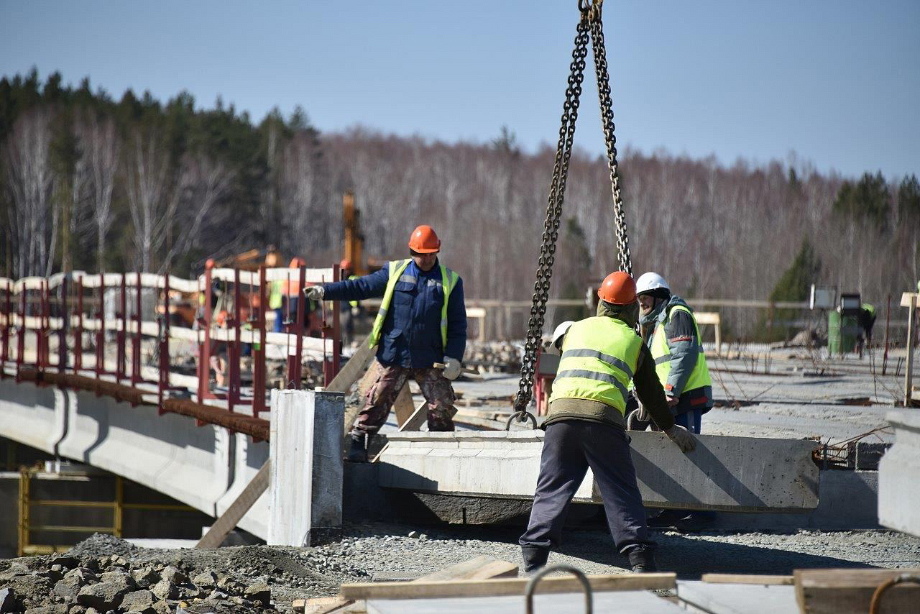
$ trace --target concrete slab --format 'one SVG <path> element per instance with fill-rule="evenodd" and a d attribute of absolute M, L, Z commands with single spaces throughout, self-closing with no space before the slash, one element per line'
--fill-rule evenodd
<path fill-rule="evenodd" d="M 915 411 L 888 412 L 887 418 L 895 432 L 895 443 L 879 461 L 879 483 L 878 514 L 880 524 L 890 528 L 920 536 L 920 491 L 917 487 L 917 477 L 920 473 L 920 415 Z"/>
<path fill-rule="evenodd" d="M 340 393 L 288 390 L 283 391 L 273 390 L 271 400 L 273 418 L 270 437 L 271 484 L 269 488 L 268 544 L 272 545 L 309 546 L 312 540 L 311 533 L 325 529 L 340 529 L 342 513 L 343 462 L 341 428 L 344 412 L 344 395 Z"/>
<path fill-rule="evenodd" d="M 819 470 L 810 457 L 817 444 L 811 441 L 709 436 L 699 436 L 697 450 L 686 456 L 660 432 L 634 432 L 632 436 L 632 455 L 644 501 L 649 506 L 736 511 L 799 511 L 813 509 L 818 505 Z M 404 433 L 388 434 L 389 445 L 379 458 L 378 484 L 383 487 L 463 495 L 517 498 L 531 498 L 535 489 L 542 446 L 543 431 L 511 432 Z M 574 498 L 578 501 L 600 501 L 590 470 Z"/>
<path fill-rule="evenodd" d="M 715 584 L 698 581 L 678 581 L 678 596 L 681 601 L 710 614 L 770 614 L 786 612 L 790 613 L 799 611 L 794 586 L 738 584 Z"/>
<path fill-rule="evenodd" d="M 468 614 L 473 611 L 479 614 L 522 614 L 526 612 L 524 596 L 503 596 L 496 597 L 380 600 L 367 600 L 367 614 L 418 614 L 434 612 L 441 614 Z M 595 612 L 625 612 L 647 614 L 678 614 L 686 610 L 648 591 L 619 591 L 593 594 L 593 607 Z M 543 614 L 583 614 L 585 610 L 584 596 L 579 593 L 537 594 L 534 599 L 534 611 Z"/>

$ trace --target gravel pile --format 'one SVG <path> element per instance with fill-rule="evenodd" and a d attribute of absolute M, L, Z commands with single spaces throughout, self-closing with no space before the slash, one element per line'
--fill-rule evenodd
<path fill-rule="evenodd" d="M 370 578 L 364 571 L 349 564 L 344 543 L 329 546 L 326 550 L 255 546 L 233 547 L 216 550 L 167 550 L 138 548 L 127 542 L 109 535 L 96 534 L 63 554 L 0 561 L 0 612 L 15 611 L 72 614 L 103 614 L 110 611 L 155 614 L 173 613 L 179 609 L 191 613 L 235 613 L 288 611 L 292 600 L 305 595 L 329 595 L 337 593 L 341 581 L 365 581 Z"/>
<path fill-rule="evenodd" d="M 292 600 L 338 594 L 340 583 L 414 579 L 482 554 L 521 564 L 518 540 L 522 527 L 441 525 L 428 527 L 366 523 L 346 526 L 342 540 L 311 548 L 249 546 L 204 550 L 166 550 L 137 548 L 111 536 L 95 535 L 65 554 L 0 561 L 0 611 L 27 611 L 49 613 L 104 614 L 109 611 L 214 613 L 291 611 Z M 757 533 L 702 532 L 698 533 L 653 532 L 659 566 L 683 579 L 698 579 L 702 573 L 790 574 L 794 569 L 857 567 L 911 568 L 920 566 L 920 538 L 882 530 L 868 531 Z M 550 564 L 566 563 L 591 574 L 626 572 L 626 560 L 615 552 L 610 536 L 598 521 L 585 528 L 567 527 L 562 546 L 550 556 Z"/>

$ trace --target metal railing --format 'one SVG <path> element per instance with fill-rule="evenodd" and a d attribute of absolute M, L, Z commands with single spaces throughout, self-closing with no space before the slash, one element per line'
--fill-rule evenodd
<path fill-rule="evenodd" d="M 57 274 L 47 278 L 0 279 L 0 377 L 13 369 L 17 380 L 28 379 L 62 384 L 79 380 L 86 388 L 86 377 L 97 379 L 96 394 L 109 390 L 102 384 L 111 382 L 125 389 L 121 395 L 136 403 L 137 393 L 154 394 L 161 413 L 177 390 L 194 390 L 200 406 L 219 398 L 225 400 L 227 413 L 249 406 L 255 419 L 266 410 L 266 356 L 269 347 L 286 357 L 284 387 L 300 389 L 304 356 L 321 361 L 323 380 L 327 385 L 339 370 L 341 357 L 341 336 L 338 301 L 322 305 L 307 327 L 306 301 L 300 290 L 307 285 L 339 280 L 339 266 L 322 269 L 261 267 L 258 271 L 234 269 L 209 269 L 195 280 L 143 273 Z M 179 341 L 197 345 L 196 383 L 185 377 L 183 387 L 174 384 L 183 377 L 171 368 L 170 343 Z M 227 357 L 226 391 L 212 390 L 211 358 L 223 343 Z M 273 286 L 282 296 L 283 319 L 281 332 L 268 332 L 268 296 Z M 142 358 L 143 339 L 155 339 L 156 379 L 145 379 Z M 244 349 L 252 350 L 252 395 L 243 396 L 241 365 Z M 177 296 L 185 297 L 185 311 L 194 313 L 193 321 L 179 324 Z M 222 286 L 221 310 L 215 314 L 215 285 Z M 84 338 L 88 335 L 93 339 L 94 355 L 84 353 Z M 52 354 L 52 339 L 56 337 L 58 349 Z M 26 344 L 28 335 L 34 335 L 34 344 Z"/>

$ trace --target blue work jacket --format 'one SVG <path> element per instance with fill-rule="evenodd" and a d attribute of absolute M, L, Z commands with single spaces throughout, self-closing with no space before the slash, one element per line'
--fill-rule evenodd
<path fill-rule="evenodd" d="M 411 260 L 401 277 L 416 277 L 416 283 L 400 281 L 395 285 L 393 298 L 385 319 L 377 352 L 377 359 L 381 364 L 417 368 L 430 368 L 448 356 L 462 361 L 466 345 L 467 325 L 462 278 L 450 292 L 447 313 L 447 347 L 443 348 L 440 324 L 444 293 L 442 285 L 441 272 L 438 263 L 428 272 L 423 272 Z M 389 266 L 385 265 L 379 271 L 369 275 L 324 285 L 324 300 L 349 301 L 383 297 L 389 278 Z"/>

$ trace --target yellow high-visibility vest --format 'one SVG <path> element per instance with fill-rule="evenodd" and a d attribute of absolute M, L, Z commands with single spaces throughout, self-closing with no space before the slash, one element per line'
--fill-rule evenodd
<path fill-rule="evenodd" d="M 572 398 L 598 401 L 617 409 L 621 414 L 625 414 L 627 391 L 636 370 L 642 345 L 642 339 L 624 321 L 606 316 L 596 316 L 577 322 L 570 327 L 563 342 L 563 352 L 554 381 L 550 401 L 565 398 Z"/>
<path fill-rule="evenodd" d="M 656 327 L 650 345 L 650 349 L 656 365 L 656 372 L 663 387 L 666 386 L 671 368 L 671 353 L 667 343 L 667 336 L 664 329 L 665 325 L 675 311 L 681 310 L 689 314 L 693 322 L 696 334 L 697 344 L 694 350 L 698 352 L 698 359 L 684 389 L 681 394 L 693 390 L 705 387 L 711 387 L 712 384 L 702 345 L 698 326 L 695 318 L 689 309 L 681 305 L 677 305 L 671 309 L 665 322 L 659 322 Z"/>
<path fill-rule="evenodd" d="M 369 346 L 373 347 L 378 344 L 385 319 L 392 300 L 396 285 L 399 281 L 402 274 L 408 266 L 411 260 L 407 259 L 400 261 L 392 261 L 388 263 L 389 271 L 389 277 L 386 289 L 369 338 Z M 444 292 L 444 298 L 441 313 L 441 320 L 440 324 L 442 341 L 442 349 L 446 349 L 448 328 L 447 323 L 447 312 L 449 296 L 459 279 L 459 275 L 439 263 L 442 279 L 442 284 Z"/>

